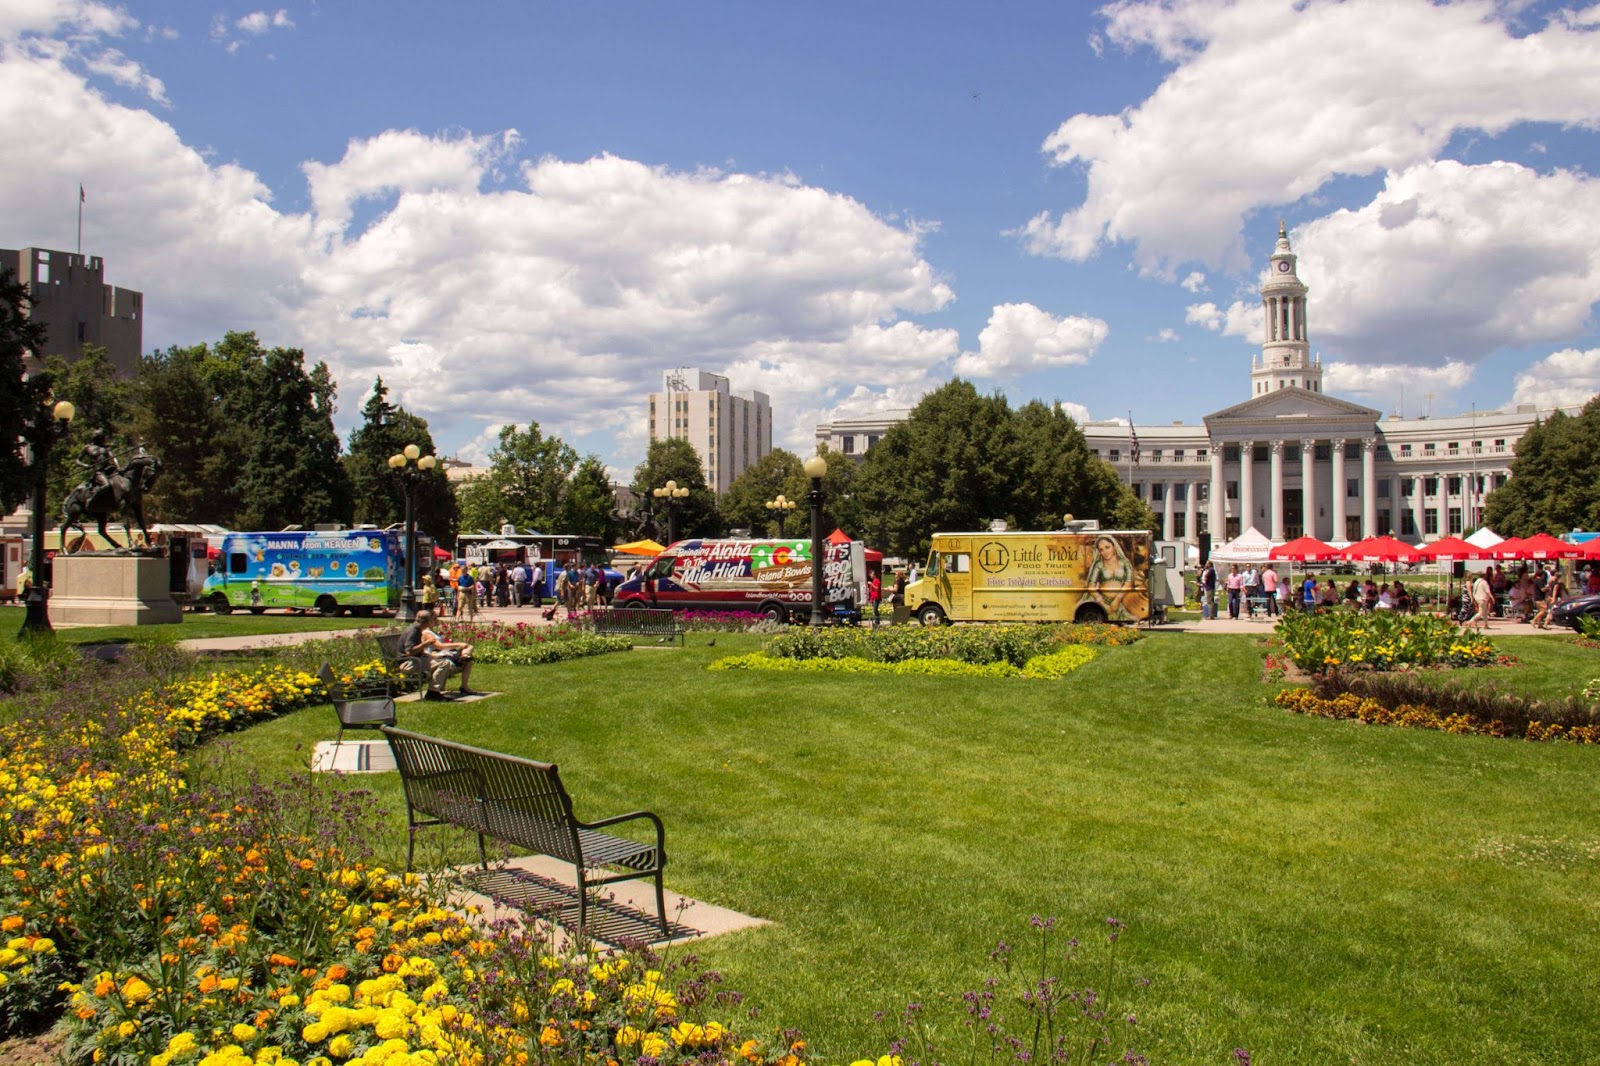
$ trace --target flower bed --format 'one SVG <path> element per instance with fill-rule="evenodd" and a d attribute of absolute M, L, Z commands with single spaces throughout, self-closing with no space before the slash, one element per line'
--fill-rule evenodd
<path fill-rule="evenodd" d="M 804 1045 L 781 1035 L 770 1040 L 735 1032 L 733 995 L 716 989 L 716 976 L 639 951 L 609 959 L 553 952 L 549 939 L 500 927 L 482 931 L 439 905 L 418 880 L 373 866 L 362 842 L 380 837 L 379 815 L 363 796 L 308 776 L 274 787 L 214 780 L 193 788 L 175 754 L 205 736 L 327 697 L 310 674 L 277 665 L 204 677 L 169 676 L 127 700 L 40 701 L 28 718 L 0 726 L 0 1007 L 0 1035 L 23 1030 L 67 1007 L 66 1059 L 110 1064 L 357 1063 L 631 1063 L 647 1055 L 657 1062 L 800 1066 Z"/>
<path fill-rule="evenodd" d="M 520 622 L 514 625 L 450 623 L 440 624 L 439 633 L 446 641 L 471 643 L 474 647 L 474 662 L 519 665 L 538 665 L 591 656 L 632 650 L 632 642 L 623 638 L 595 636 L 573 625 L 538 626 Z"/>
<path fill-rule="evenodd" d="M 1600 713 L 1587 687 L 1582 698 L 1544 702 L 1479 686 L 1467 688 L 1426 684 L 1418 675 L 1375 676 L 1338 673 L 1316 678 L 1310 687 L 1285 689 L 1274 698 L 1279 705 L 1299 713 L 1334 718 L 1355 719 L 1372 724 L 1428 729 L 1456 733 L 1587 744 L 1600 743 Z"/>
<path fill-rule="evenodd" d="M 1428 615 L 1410 615 L 1387 612 L 1358 615 L 1342 614 L 1310 615 L 1299 611 L 1286 614 L 1275 629 L 1294 663 L 1309 674 L 1320 674 L 1343 668 L 1382 670 L 1411 666 L 1436 666 L 1459 667 L 1491 665 L 1499 660 L 1492 644 L 1484 637 L 1469 632 L 1450 619 Z"/>
<path fill-rule="evenodd" d="M 929 627 L 898 626 L 882 628 L 832 627 L 792 629 L 765 643 L 762 651 L 770 657 L 797 660 L 854 658 L 883 663 L 943 659 L 972 664 L 1006 663 L 1019 668 L 1038 656 L 1067 645 L 1114 646 L 1132 643 L 1143 635 L 1130 628 L 1100 625 L 1071 625 L 1051 626 L 1012 624 L 1004 625 Z"/>
<path fill-rule="evenodd" d="M 753 670 L 783 672 L 836 673 L 869 673 L 908 676 L 950 676 L 1055 680 L 1092 661 L 1097 653 L 1094 648 L 1083 645 L 1069 645 L 1058 650 L 1035 655 L 1020 666 L 1001 660 L 973 662 L 950 658 L 906 658 L 889 660 L 864 658 L 859 656 L 798 658 L 775 656 L 762 652 L 719 659 L 707 667 L 714 671 Z"/>

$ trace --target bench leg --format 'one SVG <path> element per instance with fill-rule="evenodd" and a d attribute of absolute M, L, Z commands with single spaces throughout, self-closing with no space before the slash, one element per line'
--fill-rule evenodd
<path fill-rule="evenodd" d="M 587 931 L 587 886 L 581 864 L 576 867 L 578 895 L 578 931 L 581 936 Z"/>
<path fill-rule="evenodd" d="M 415 835 L 416 826 L 414 823 L 408 826 L 408 847 L 406 869 L 407 874 L 412 871 L 414 863 L 414 857 Z"/>
<path fill-rule="evenodd" d="M 664 936 L 669 935 L 667 920 L 665 916 L 663 874 L 659 868 L 655 875 L 655 886 L 659 920 L 661 929 Z"/>

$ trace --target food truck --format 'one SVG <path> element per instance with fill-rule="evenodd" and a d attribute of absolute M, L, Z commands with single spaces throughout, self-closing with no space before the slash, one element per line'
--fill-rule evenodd
<path fill-rule="evenodd" d="M 695 539 L 676 542 L 647 564 L 643 574 L 626 579 L 615 591 L 615 607 L 691 609 L 758 612 L 777 622 L 810 616 L 813 597 L 812 546 L 810 540 Z M 829 616 L 858 615 L 865 598 L 866 562 L 864 545 L 858 540 L 825 541 L 824 586 Z"/>
<path fill-rule="evenodd" d="M 926 626 L 959 621 L 1116 622 L 1159 621 L 1176 601 L 1168 575 L 1181 579 L 1176 571 L 1177 545 L 1154 540 L 1150 531 L 1102 531 L 1080 521 L 1068 529 L 1043 532 L 934 533 L 925 571 L 905 589 L 905 607 Z"/>
<path fill-rule="evenodd" d="M 272 608 L 314 610 L 326 616 L 349 613 L 364 615 L 397 609 L 405 576 L 403 531 L 360 528 L 356 530 L 229 533 L 222 537 L 215 571 L 206 579 L 202 592 L 203 602 L 219 615 L 243 608 L 257 614 Z M 428 551 L 426 538 L 418 536 L 419 556 Z"/>
<path fill-rule="evenodd" d="M 543 597 L 553 597 L 560 570 L 570 563 L 582 566 L 591 563 L 604 563 L 607 559 L 606 543 L 599 538 L 591 536 L 527 533 L 504 528 L 500 534 L 481 533 L 461 534 L 457 537 L 457 555 L 470 564 L 496 563 L 511 567 L 523 564 L 531 574 L 537 572 L 540 579 L 539 590 Z"/>

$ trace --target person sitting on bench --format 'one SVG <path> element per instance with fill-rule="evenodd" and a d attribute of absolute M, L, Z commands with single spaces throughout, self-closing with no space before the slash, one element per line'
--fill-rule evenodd
<path fill-rule="evenodd" d="M 413 624 L 404 633 L 401 644 L 403 655 L 420 656 L 427 662 L 428 684 L 423 700 L 437 701 L 452 699 L 444 693 L 444 686 L 450 677 L 459 672 L 461 676 L 459 694 L 463 696 L 475 695 L 468 687 L 473 661 L 473 646 L 466 643 L 444 641 L 432 628 L 434 618 L 433 611 L 418 611 Z"/>

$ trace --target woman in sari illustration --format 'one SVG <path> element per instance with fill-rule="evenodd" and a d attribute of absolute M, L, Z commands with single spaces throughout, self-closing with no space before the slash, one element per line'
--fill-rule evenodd
<path fill-rule="evenodd" d="M 1103 606 L 1109 619 L 1136 619 L 1142 617 L 1146 610 L 1147 597 L 1139 588 L 1134 567 L 1116 540 L 1109 536 L 1100 536 L 1094 540 L 1094 556 L 1086 577 L 1091 597 Z"/>

